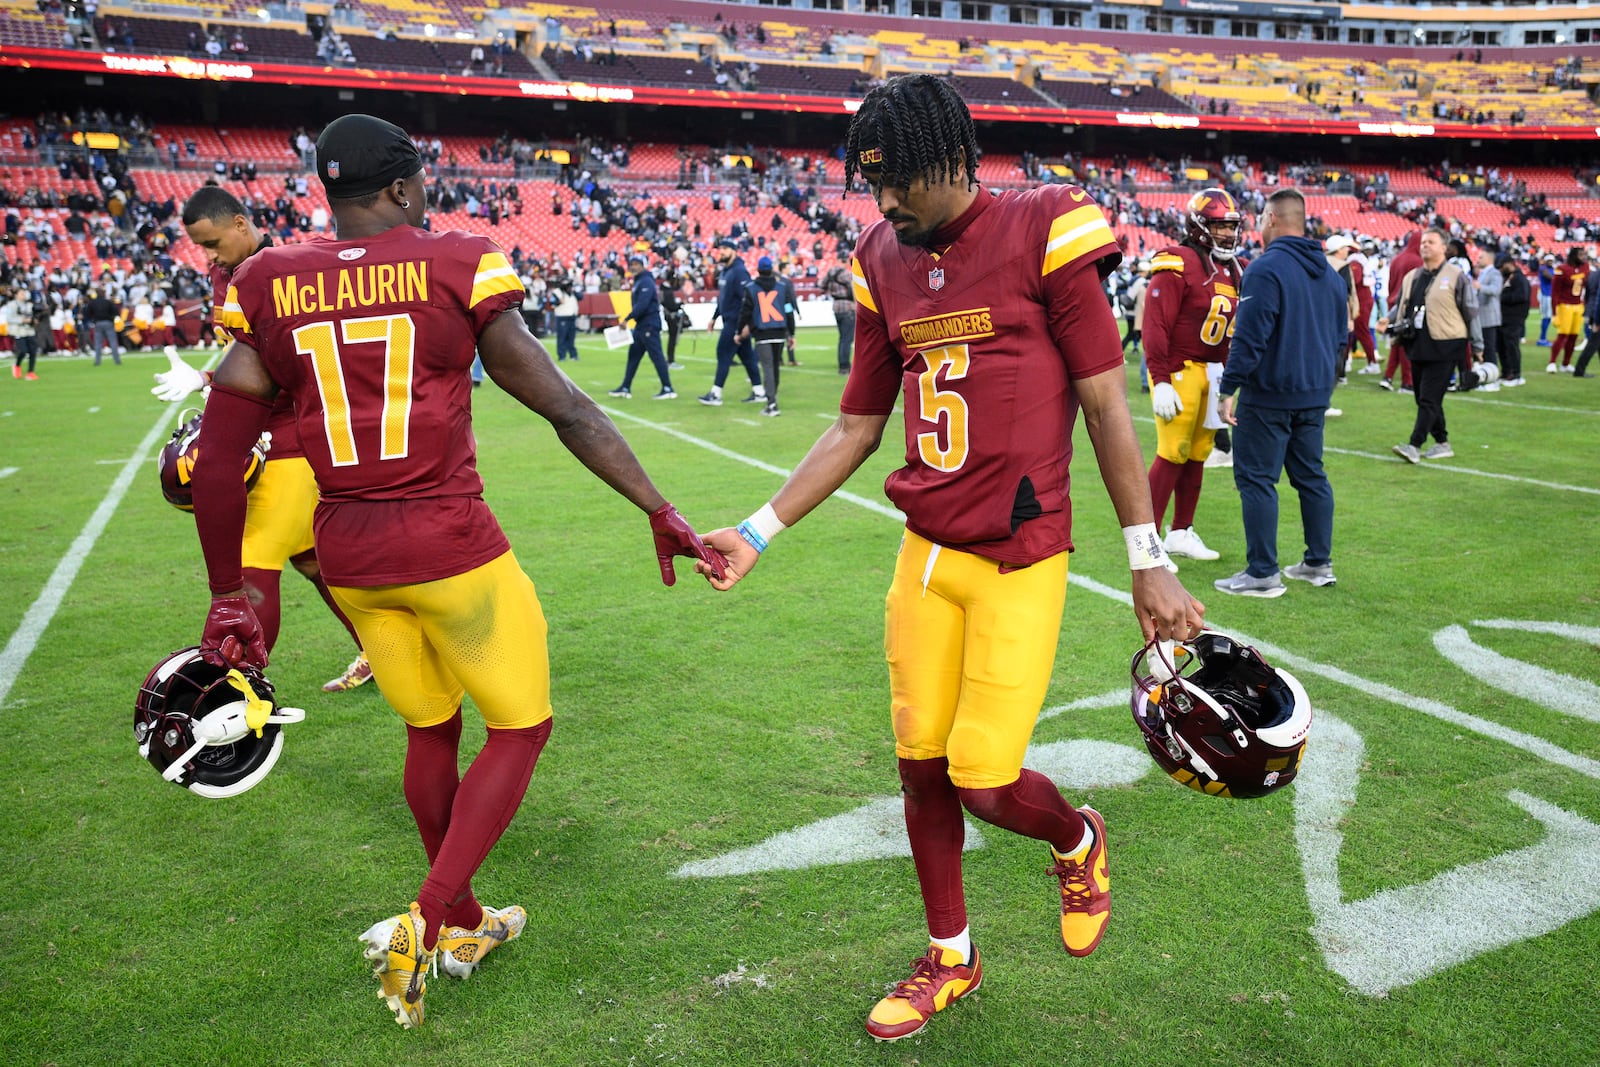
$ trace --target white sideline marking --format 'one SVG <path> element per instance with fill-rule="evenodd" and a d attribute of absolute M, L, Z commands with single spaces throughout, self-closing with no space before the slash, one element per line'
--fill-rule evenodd
<path fill-rule="evenodd" d="M 0 653 L 0 708 L 4 707 L 9 693 L 26 662 L 64 599 L 84 561 L 119 505 L 140 466 L 145 463 L 154 443 L 169 431 L 173 410 L 185 401 L 180 400 L 166 406 L 162 415 L 136 448 L 104 497 L 51 575 L 42 591 L 28 610 Z M 223 353 L 218 351 L 202 369 L 210 370 L 220 360 Z"/>
<path fill-rule="evenodd" d="M 84 527 L 61 560 L 0 654 L 0 707 L 4 706 L 10 691 L 25 664 L 65 597 L 83 563 L 119 505 L 139 469 L 147 462 L 154 444 L 170 432 L 171 414 L 167 408 L 141 441 Z"/>
<path fill-rule="evenodd" d="M 1363 900 L 1345 902 L 1340 889 L 1338 862 L 1343 842 L 1342 823 L 1354 805 L 1365 747 L 1358 733 L 1342 720 L 1318 708 L 1315 744 L 1310 746 L 1295 784 L 1296 836 L 1309 903 L 1316 918 L 1311 930 L 1329 967 L 1364 994 L 1375 995 L 1412 983 L 1486 952 L 1553 931 L 1600 908 L 1600 826 L 1518 790 L 1506 796 L 1542 824 L 1544 835 L 1537 843 L 1450 869 L 1424 882 L 1383 890 Z"/>
<path fill-rule="evenodd" d="M 6 467 L 4 468 L 0 468 L 0 478 L 4 478 L 16 473 L 21 469 L 17 467 Z"/>
<path fill-rule="evenodd" d="M 1429 470 L 1456 473 L 1517 482 L 1545 488 L 1596 495 L 1600 495 L 1600 488 L 1570 485 L 1452 465 L 1442 460 L 1413 465 Z M 1404 463 L 1399 457 L 1329 446 L 1325 444 L 1323 451 L 1362 458 L 1373 459 L 1388 463 Z"/>
<path fill-rule="evenodd" d="M 765 462 L 656 422 L 643 418 L 613 407 L 604 407 L 608 414 L 658 431 L 716 454 L 785 479 L 791 474 L 790 470 Z M 890 506 L 845 490 L 838 490 L 833 496 L 850 502 L 901 523 L 905 520 L 903 513 Z"/>

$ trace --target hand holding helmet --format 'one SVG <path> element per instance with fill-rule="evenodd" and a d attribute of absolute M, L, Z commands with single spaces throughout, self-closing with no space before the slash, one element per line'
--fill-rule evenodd
<path fill-rule="evenodd" d="M 1299 682 L 1289 672 L 1270 666 L 1259 651 L 1217 631 L 1208 630 L 1187 642 L 1150 642 L 1134 657 L 1131 668 L 1133 680 L 1132 712 L 1152 757 L 1174 780 L 1205 794 L 1236 798 L 1257 798 L 1292 782 L 1301 763 L 1312 719 L 1311 702 Z"/>

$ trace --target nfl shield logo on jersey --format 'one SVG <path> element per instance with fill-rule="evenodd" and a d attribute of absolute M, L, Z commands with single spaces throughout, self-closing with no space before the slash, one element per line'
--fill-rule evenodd
<path fill-rule="evenodd" d="M 928 281 L 931 290 L 938 291 L 943 288 L 945 281 L 945 272 L 942 267 L 929 270 Z"/>

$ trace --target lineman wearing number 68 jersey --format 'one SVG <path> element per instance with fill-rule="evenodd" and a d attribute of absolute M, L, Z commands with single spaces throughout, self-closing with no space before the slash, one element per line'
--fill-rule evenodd
<path fill-rule="evenodd" d="M 1238 296 L 1240 271 L 1235 261 L 1242 217 L 1231 195 L 1220 189 L 1206 189 L 1192 196 L 1187 208 L 1188 233 L 1183 244 L 1162 249 L 1153 256 L 1144 316 L 1144 339 L 1157 432 L 1157 453 L 1148 474 L 1156 524 L 1161 525 L 1169 501 L 1174 501 L 1173 517 L 1165 545 L 1168 554 L 1212 561 L 1220 554 L 1206 547 L 1193 528 L 1206 460 L 1213 450 L 1217 430 L 1224 425 L 1217 413 L 1216 386 L 1226 360 Z"/>
<path fill-rule="evenodd" d="M 551 728 L 546 626 L 533 584 L 522 571 L 483 496 L 471 426 L 471 366 L 476 352 L 497 384 L 548 421 L 579 460 L 649 515 L 664 583 L 673 584 L 672 556 L 690 553 L 720 574 L 720 563 L 655 488 L 610 420 L 558 370 L 520 317 L 524 288 L 497 244 L 468 233 L 423 231 L 425 178 L 419 153 L 404 130 L 373 116 L 347 115 L 328 125 L 317 140 L 317 167 L 335 218 L 336 240 L 261 250 L 235 273 L 222 314 L 236 341 L 215 375 L 195 478 L 196 514 L 213 594 L 199 649 L 212 662 L 260 664 L 259 627 L 241 589 L 240 544 L 246 500 L 233 458 L 258 434 L 280 389 L 292 396 L 303 448 L 317 480 L 316 543 L 328 585 L 362 637 L 379 688 L 407 725 L 404 790 L 426 851 L 430 869 L 410 908 L 359 935 L 379 977 L 380 993 L 403 1026 L 423 1022 L 424 972 L 432 962 L 461 977 L 524 927 L 523 908 L 485 908 L 475 899 L 470 881 L 519 806 Z M 464 776 L 458 772 L 462 698 L 468 692 L 487 723 L 487 741 Z"/>

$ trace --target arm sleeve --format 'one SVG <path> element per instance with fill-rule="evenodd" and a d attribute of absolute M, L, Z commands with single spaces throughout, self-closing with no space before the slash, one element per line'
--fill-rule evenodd
<path fill-rule="evenodd" d="M 755 300 L 749 292 L 744 292 L 743 300 L 739 310 L 737 322 L 739 329 L 749 328 L 753 326 Z"/>
<path fill-rule="evenodd" d="M 206 407 L 197 446 L 198 459 L 192 475 L 195 519 L 212 593 L 236 590 L 243 584 L 241 552 L 248 494 L 244 481 L 248 454 L 267 424 L 272 402 L 214 383 Z"/>
<path fill-rule="evenodd" d="M 1249 379 L 1266 354 L 1280 314 L 1281 294 L 1278 278 L 1258 268 L 1246 272 L 1241 285 L 1241 298 L 1235 320 L 1235 331 L 1230 347 L 1228 360 L 1219 387 L 1219 393 L 1225 396 L 1233 394 Z"/>
<path fill-rule="evenodd" d="M 1172 328 L 1186 292 L 1186 282 L 1182 276 L 1173 271 L 1164 271 L 1148 283 L 1142 297 L 1144 304 L 1142 341 L 1151 383 L 1170 382 L 1171 375 L 1182 362 L 1170 359 Z"/>

